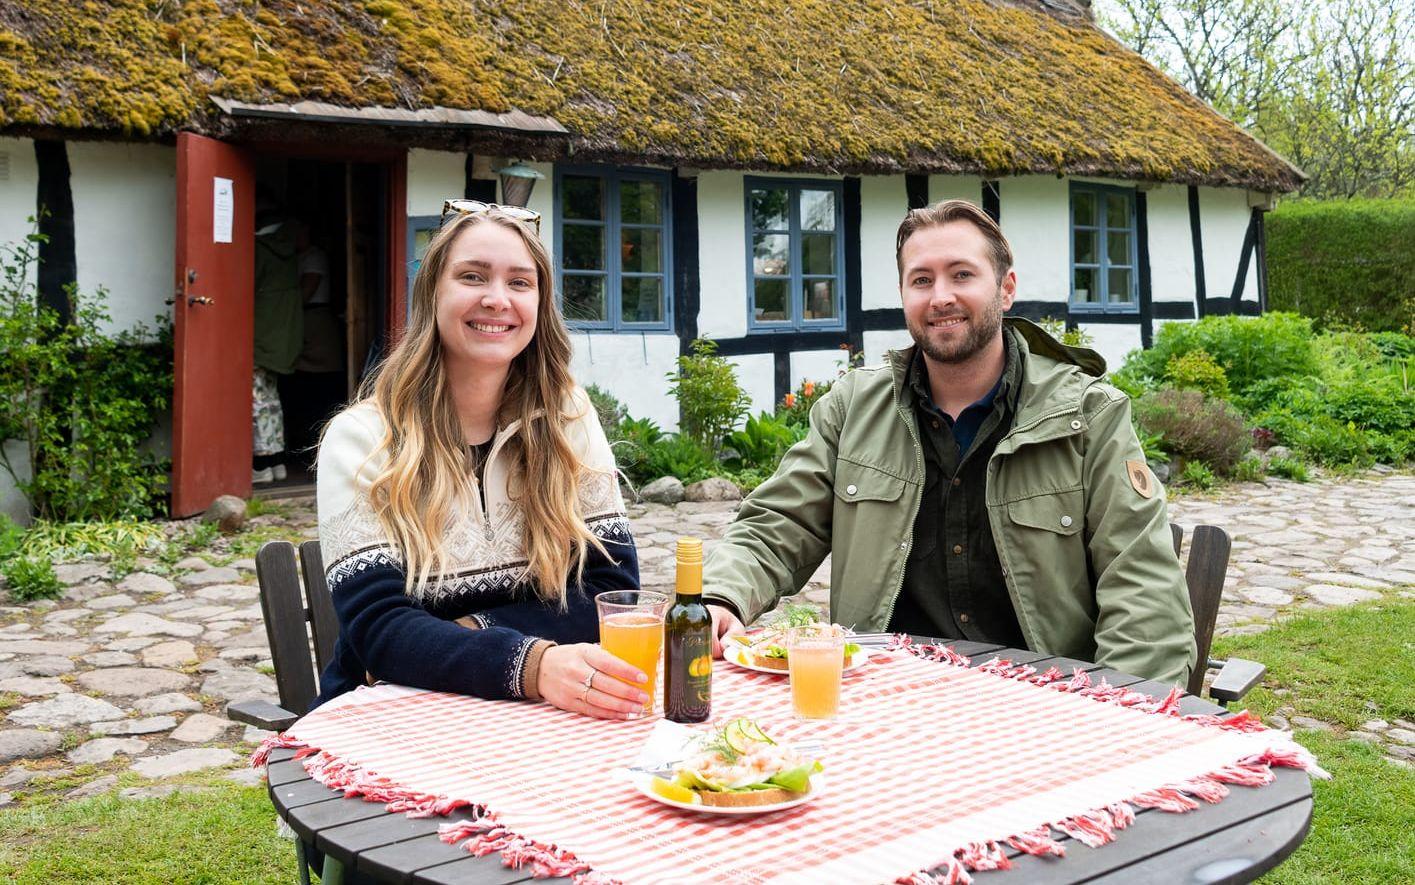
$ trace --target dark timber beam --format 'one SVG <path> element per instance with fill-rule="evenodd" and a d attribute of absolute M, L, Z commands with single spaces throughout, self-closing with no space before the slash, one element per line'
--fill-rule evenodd
<path fill-rule="evenodd" d="M 1199 188 L 1195 185 L 1188 185 L 1188 205 L 1195 278 L 1195 304 L 1197 316 L 1201 318 L 1206 314 L 1207 301 L 1199 194 Z"/>
<path fill-rule="evenodd" d="M 65 141 L 55 140 L 35 140 L 34 145 L 38 177 L 36 208 L 38 232 L 45 238 L 38 246 L 37 288 L 39 304 L 57 312 L 66 325 L 72 318 L 68 290 L 77 283 L 74 214 L 70 169 Z"/>

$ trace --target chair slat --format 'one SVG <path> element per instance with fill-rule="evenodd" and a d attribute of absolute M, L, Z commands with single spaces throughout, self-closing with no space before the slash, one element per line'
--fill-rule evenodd
<path fill-rule="evenodd" d="M 304 576 L 305 596 L 309 611 L 317 664 L 321 674 L 332 659 L 339 628 L 332 602 L 331 594 L 326 581 L 319 541 L 311 540 L 300 544 L 301 567 Z"/>
<path fill-rule="evenodd" d="M 1183 528 L 1177 524 L 1171 523 L 1170 525 L 1172 536 L 1172 541 L 1174 550 L 1176 557 L 1180 557 L 1183 533 Z"/>
<path fill-rule="evenodd" d="M 1190 678 L 1187 691 L 1196 695 L 1201 691 L 1226 575 L 1226 570 L 1231 548 L 1230 538 L 1223 529 L 1209 525 L 1200 525 L 1195 527 L 1191 536 L 1186 577 L 1194 616 L 1198 662 Z"/>
<path fill-rule="evenodd" d="M 315 674 L 311 663 L 303 602 L 294 546 L 286 541 L 271 541 L 262 546 L 256 556 L 256 568 L 260 589 L 261 604 L 282 708 L 302 715 L 309 707 L 316 694 Z"/>

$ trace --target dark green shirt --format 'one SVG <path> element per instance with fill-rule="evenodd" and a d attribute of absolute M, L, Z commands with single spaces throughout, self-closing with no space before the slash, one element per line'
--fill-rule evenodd
<path fill-rule="evenodd" d="M 1008 593 L 987 515 L 985 491 L 987 463 L 997 444 L 1011 428 L 1024 356 L 1010 329 L 1004 331 L 1005 368 L 993 390 L 952 419 L 933 403 L 924 358 L 916 349 L 905 394 L 915 414 L 925 461 L 925 488 L 913 529 L 913 546 L 906 566 L 904 582 L 888 628 L 892 632 L 992 642 L 1020 649 L 1026 645 Z"/>

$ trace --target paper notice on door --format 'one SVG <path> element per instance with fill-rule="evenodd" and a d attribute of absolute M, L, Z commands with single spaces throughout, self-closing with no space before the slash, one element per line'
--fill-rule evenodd
<path fill-rule="evenodd" d="M 214 176 L 213 231 L 213 242 L 218 243 L 232 243 L 234 204 L 234 189 L 233 180 Z"/>

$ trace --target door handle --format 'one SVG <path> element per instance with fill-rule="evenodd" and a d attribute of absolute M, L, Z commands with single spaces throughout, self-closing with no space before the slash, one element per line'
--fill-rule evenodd
<path fill-rule="evenodd" d="M 188 306 L 205 305 L 214 305 L 214 299 L 202 296 L 191 296 L 189 290 L 190 285 L 196 282 L 198 278 L 197 270 L 188 267 L 184 272 L 178 296 L 185 299 Z"/>
<path fill-rule="evenodd" d="M 213 305 L 215 302 L 213 298 L 201 296 L 196 296 L 187 298 L 188 306 L 207 305 Z"/>

